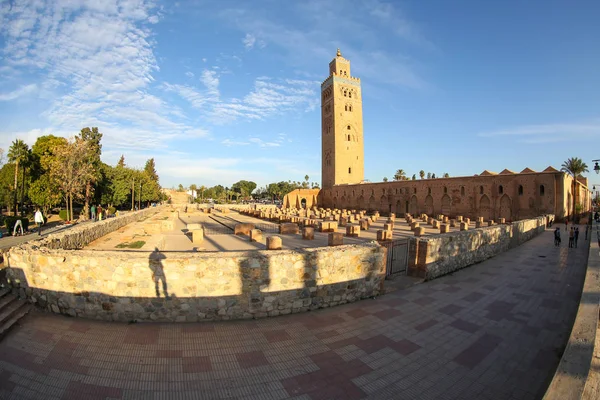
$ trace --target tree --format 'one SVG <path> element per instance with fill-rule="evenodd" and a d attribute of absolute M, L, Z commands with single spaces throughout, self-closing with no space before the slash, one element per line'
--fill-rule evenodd
<path fill-rule="evenodd" d="M 192 198 L 195 202 L 195 200 L 197 196 L 197 185 L 193 184 L 189 186 L 189 188 L 192 193 Z"/>
<path fill-rule="evenodd" d="M 118 162 L 117 166 L 119 167 L 123 167 L 127 166 L 125 164 L 125 160 L 124 155 L 121 155 L 121 156 Z"/>
<path fill-rule="evenodd" d="M 18 183 L 18 178 L 19 166 L 24 167 L 24 165 L 29 159 L 29 149 L 26 143 L 19 139 L 16 139 L 12 144 L 9 149 L 8 156 L 10 162 L 15 164 L 14 177 L 14 215 L 17 215 L 18 209 L 17 205 Z"/>
<path fill-rule="evenodd" d="M 179 184 L 178 187 L 177 191 L 180 192 L 184 192 L 185 190 L 184 186 L 181 184 Z"/>
<path fill-rule="evenodd" d="M 398 169 L 395 174 L 393 178 L 393 179 L 397 181 L 402 180 L 406 180 L 406 174 L 404 170 L 402 169 Z"/>
<path fill-rule="evenodd" d="M 424 169 L 423 171 L 422 169 L 419 173 L 420 178 L 423 179 L 424 179 L 425 175 Z"/>
<path fill-rule="evenodd" d="M 238 193 L 244 198 L 248 197 L 254 190 L 257 186 L 255 182 L 243 180 L 240 180 L 232 185 L 231 189 L 236 193 Z"/>
<path fill-rule="evenodd" d="M 443 176 L 445 178 L 449 178 L 450 177 L 449 173 L 444 173 Z"/>
<path fill-rule="evenodd" d="M 100 178 L 99 174 L 101 149 L 102 145 L 100 144 L 103 134 L 99 132 L 97 127 L 93 127 L 91 128 L 87 127 L 80 130 L 79 139 L 88 143 L 87 162 L 90 166 L 89 177 L 85 190 L 85 201 L 83 210 L 83 214 L 87 220 L 89 213 L 89 204 L 92 196 L 93 186 L 98 180 Z"/>
<path fill-rule="evenodd" d="M 202 186 L 199 187 L 199 189 L 201 193 L 201 199 L 203 202 L 204 196 L 204 192 L 206 189 L 206 187 L 202 185 Z"/>
<path fill-rule="evenodd" d="M 588 172 L 588 166 L 579 158 L 576 157 L 572 158 L 568 158 L 561 166 L 561 171 L 565 172 L 571 175 L 573 179 L 572 187 L 573 199 L 573 218 L 576 214 L 577 196 L 576 183 L 577 185 L 577 177 L 581 176 L 581 174 Z"/>
<path fill-rule="evenodd" d="M 431 179 L 432 175 L 430 172 L 427 172 L 427 179 Z"/>
<path fill-rule="evenodd" d="M 67 204 L 68 219 L 73 220 L 73 199 L 82 198 L 86 185 L 93 173 L 93 168 L 88 162 L 90 156 L 88 152 L 93 151 L 90 147 L 90 143 L 77 137 L 76 138 L 55 149 L 55 156 L 52 161 L 50 167 L 50 173 L 57 181 L 61 190 L 65 196 L 65 200 Z"/>
<path fill-rule="evenodd" d="M 47 173 L 40 176 L 40 178 L 34 181 L 29 188 L 28 195 L 32 202 L 42 208 L 44 215 L 48 215 L 52 207 L 60 203 L 62 198 L 60 186 L 56 179 Z"/>
<path fill-rule="evenodd" d="M 0 201 L 2 205 L 6 206 L 9 214 L 14 204 L 13 201 L 14 200 L 13 193 L 14 176 L 15 164 L 10 163 L 2 166 L 0 170 Z"/>
<path fill-rule="evenodd" d="M 434 179 L 436 178 L 435 173 L 432 173 L 432 174 L 431 178 Z"/>
<path fill-rule="evenodd" d="M 412 176 L 412 180 L 416 180 L 416 176 L 414 173 Z"/>
<path fill-rule="evenodd" d="M 383 182 L 388 182 L 388 178 L 386 177 L 384 177 L 383 180 Z"/>

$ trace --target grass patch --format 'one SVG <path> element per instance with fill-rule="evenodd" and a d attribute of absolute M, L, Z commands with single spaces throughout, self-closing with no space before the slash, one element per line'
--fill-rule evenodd
<path fill-rule="evenodd" d="M 138 249 L 142 247 L 146 242 L 144 241 L 133 241 L 135 242 L 127 243 L 129 242 L 123 243 L 121 243 L 116 246 L 116 248 L 123 248 Z"/>
<path fill-rule="evenodd" d="M 162 220 L 167 220 L 171 217 L 166 216 L 158 219 Z"/>

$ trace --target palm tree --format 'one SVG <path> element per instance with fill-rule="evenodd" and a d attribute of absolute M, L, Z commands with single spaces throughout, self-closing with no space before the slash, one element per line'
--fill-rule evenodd
<path fill-rule="evenodd" d="M 427 172 L 427 179 L 431 179 L 431 172 Z"/>
<path fill-rule="evenodd" d="M 388 178 L 386 177 L 384 177 L 383 180 L 383 182 L 388 182 Z"/>
<path fill-rule="evenodd" d="M 449 178 L 450 177 L 449 173 L 444 173 L 443 176 L 445 178 Z"/>
<path fill-rule="evenodd" d="M 398 169 L 400 170 L 397 170 L 394 176 L 394 180 L 398 181 L 401 180 L 406 180 L 406 172 L 402 169 Z"/>
<path fill-rule="evenodd" d="M 196 202 L 197 192 L 197 185 L 193 184 L 191 185 L 190 186 L 190 190 L 192 193 L 192 202 L 194 203 Z"/>
<path fill-rule="evenodd" d="M 588 172 L 588 166 L 579 158 L 575 157 L 573 158 L 568 158 L 561 166 L 561 171 L 565 172 L 571 175 L 573 179 L 572 187 L 573 199 L 573 212 L 572 217 L 574 218 L 576 213 L 577 197 L 577 192 L 576 187 L 577 181 L 577 177 L 581 176 L 581 174 Z"/>
<path fill-rule="evenodd" d="M 14 191 L 14 215 L 17 216 L 17 204 L 18 182 L 18 176 L 19 166 L 22 166 L 24 173 L 24 168 L 25 164 L 29 158 L 29 149 L 26 143 L 19 139 L 15 139 L 9 149 L 8 156 L 9 162 L 15 163 Z"/>
<path fill-rule="evenodd" d="M 425 175 L 425 171 L 423 170 L 422 169 L 419 173 L 420 178 L 423 179 L 424 179 Z"/>
<path fill-rule="evenodd" d="M 206 187 L 202 185 L 199 188 L 199 189 L 201 193 L 201 199 L 203 203 L 203 194 L 206 189 Z"/>

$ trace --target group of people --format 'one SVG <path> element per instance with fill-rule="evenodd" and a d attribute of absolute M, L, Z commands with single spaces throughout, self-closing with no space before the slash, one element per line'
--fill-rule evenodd
<path fill-rule="evenodd" d="M 42 213 L 40 209 L 38 208 L 35 213 L 34 216 L 34 222 L 36 223 L 38 230 L 38 235 L 41 236 L 41 228 L 45 221 Z M 13 228 L 13 236 L 18 236 L 20 230 L 20 236 L 24 235 L 24 230 L 23 226 L 22 221 L 21 219 L 17 219 Z"/>
<path fill-rule="evenodd" d="M 572 225 L 569 231 L 568 226 L 568 222 L 565 223 L 565 229 L 567 230 L 569 237 L 568 235 L 569 240 L 568 245 L 569 248 L 577 248 L 578 241 L 579 235 L 579 227 L 573 227 Z M 559 247 L 561 242 L 561 236 L 560 229 L 561 228 L 557 227 L 554 232 L 554 242 L 556 247 Z"/>
<path fill-rule="evenodd" d="M 105 209 L 104 210 L 100 204 L 97 208 L 95 205 L 92 205 L 90 209 L 91 214 L 91 218 L 94 222 L 97 221 L 101 221 L 104 217 L 104 220 L 107 216 L 107 213 Z"/>

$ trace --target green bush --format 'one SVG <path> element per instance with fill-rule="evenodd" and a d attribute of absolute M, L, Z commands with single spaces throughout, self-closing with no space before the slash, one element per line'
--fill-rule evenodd
<path fill-rule="evenodd" d="M 10 234 L 12 234 L 17 219 L 21 219 L 24 231 L 28 230 L 29 223 L 29 219 L 24 217 L 7 216 L 6 218 L 5 216 L 4 224 Z"/>
<path fill-rule="evenodd" d="M 66 210 L 60 210 L 59 212 L 59 216 L 61 219 L 61 220 L 65 221 L 69 220 L 68 217 L 68 211 Z"/>
<path fill-rule="evenodd" d="M 108 214 L 110 215 L 114 215 L 116 212 L 116 208 L 111 206 L 111 207 L 108 208 Z"/>

